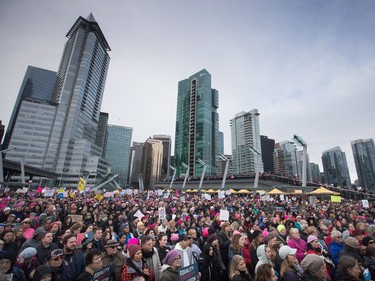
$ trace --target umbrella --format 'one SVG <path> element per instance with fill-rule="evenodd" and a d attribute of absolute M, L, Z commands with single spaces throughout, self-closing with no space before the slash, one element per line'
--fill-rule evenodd
<path fill-rule="evenodd" d="M 280 190 L 276 188 L 275 188 L 270 191 L 266 193 L 268 194 L 275 195 L 279 194 L 283 194 L 285 193 Z"/>

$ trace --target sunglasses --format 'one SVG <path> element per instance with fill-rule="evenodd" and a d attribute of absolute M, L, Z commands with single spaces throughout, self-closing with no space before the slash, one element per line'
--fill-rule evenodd
<path fill-rule="evenodd" d="M 52 259 L 55 261 L 62 260 L 64 256 L 59 256 L 55 258 Z"/>
<path fill-rule="evenodd" d="M 342 238 L 342 236 L 337 236 L 338 239 Z"/>
<path fill-rule="evenodd" d="M 375 242 L 371 240 L 371 241 L 368 242 L 368 244 L 374 244 Z"/>
<path fill-rule="evenodd" d="M 23 224 L 31 224 L 31 222 L 23 222 Z"/>

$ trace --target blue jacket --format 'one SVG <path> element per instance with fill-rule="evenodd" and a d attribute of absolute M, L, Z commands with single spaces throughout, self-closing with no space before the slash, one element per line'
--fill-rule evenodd
<path fill-rule="evenodd" d="M 335 268 L 337 268 L 339 261 L 341 251 L 342 253 L 343 248 L 343 244 L 341 243 L 335 242 L 337 241 L 332 241 L 330 244 L 330 251 L 332 258 L 332 260 L 335 266 Z"/>

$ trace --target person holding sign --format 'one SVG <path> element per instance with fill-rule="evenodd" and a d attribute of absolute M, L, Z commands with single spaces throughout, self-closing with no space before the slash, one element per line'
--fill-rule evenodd
<path fill-rule="evenodd" d="M 126 261 L 123 267 L 121 277 L 121 281 L 132 281 L 138 277 L 143 277 L 147 281 L 154 281 L 154 275 L 150 268 L 142 256 L 142 250 L 140 245 L 135 244 L 131 244 L 128 248 L 129 257 Z"/>
<path fill-rule="evenodd" d="M 160 281 L 177 281 L 179 280 L 178 269 L 181 265 L 181 258 L 180 253 L 176 250 L 171 250 L 166 256 L 164 260 L 163 261 L 162 272 Z"/>

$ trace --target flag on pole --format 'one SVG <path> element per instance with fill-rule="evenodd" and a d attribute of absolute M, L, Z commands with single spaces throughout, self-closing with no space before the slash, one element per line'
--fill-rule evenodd
<path fill-rule="evenodd" d="M 78 190 L 80 191 L 84 191 L 86 183 L 86 180 L 84 178 L 80 177 L 78 184 Z"/>

